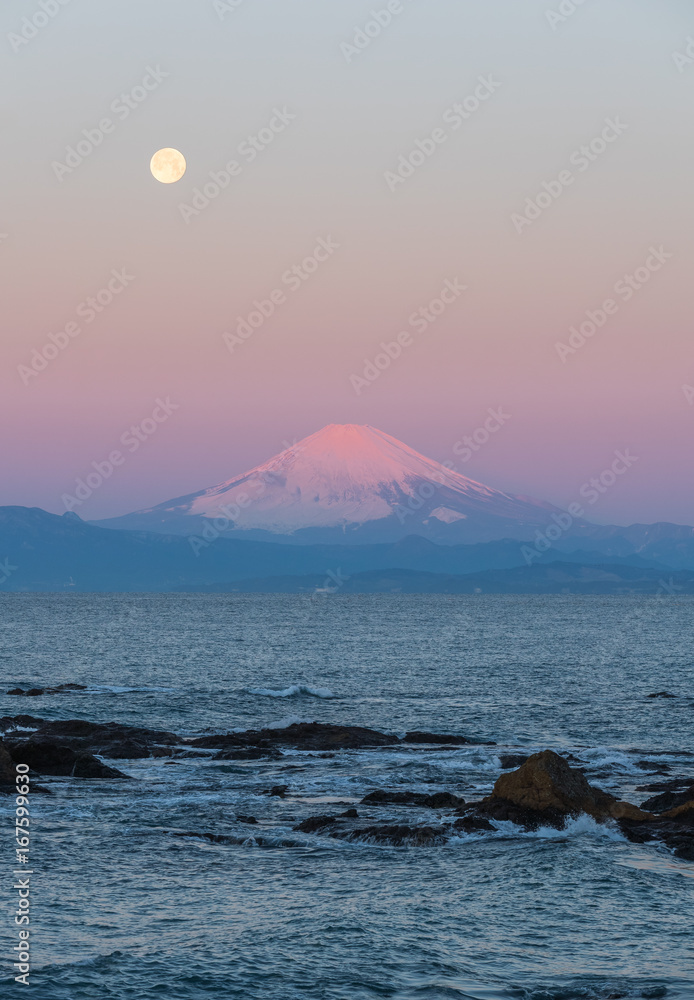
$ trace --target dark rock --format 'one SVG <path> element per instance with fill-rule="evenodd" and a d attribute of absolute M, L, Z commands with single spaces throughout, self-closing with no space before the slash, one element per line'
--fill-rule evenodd
<path fill-rule="evenodd" d="M 671 765 L 664 762 L 659 762 L 659 763 L 646 760 L 636 761 L 635 766 L 644 771 L 654 774 L 666 774 L 670 772 L 672 768 Z"/>
<path fill-rule="evenodd" d="M 252 816 L 242 815 L 237 815 L 236 818 L 239 822 L 250 825 L 257 825 L 258 822 L 256 818 Z"/>
<path fill-rule="evenodd" d="M 464 816 L 454 822 L 454 828 L 469 833 L 479 831 L 494 831 L 495 827 L 485 818 L 480 816 L 471 815 Z"/>
<path fill-rule="evenodd" d="M 323 815 L 319 816 L 310 817 L 298 824 L 294 829 L 299 832 L 308 833 L 313 833 L 326 827 L 334 825 L 337 821 L 336 817 L 332 816 Z"/>
<path fill-rule="evenodd" d="M 232 747 L 220 751 L 211 759 L 216 760 L 243 760 L 266 759 L 278 759 L 282 757 L 281 751 L 273 747 Z"/>
<path fill-rule="evenodd" d="M 677 696 L 669 692 L 665 691 L 653 693 L 647 695 L 647 698 L 676 698 Z"/>
<path fill-rule="evenodd" d="M 0 743 L 0 784 L 4 785 L 8 784 L 14 787 L 16 778 L 16 771 L 15 762 L 11 756 L 7 748 L 1 740 Z"/>
<path fill-rule="evenodd" d="M 694 799 L 694 782 L 679 791 L 671 790 L 664 791 L 660 794 L 651 797 L 642 803 L 642 808 L 651 812 L 661 814 L 677 808 Z"/>
<path fill-rule="evenodd" d="M 344 812 L 340 814 L 340 818 L 359 818 L 359 814 L 355 808 L 349 808 Z"/>
<path fill-rule="evenodd" d="M 62 693 L 88 689 L 86 685 L 71 683 L 67 683 L 55 687 L 37 688 L 26 689 L 18 688 L 7 691 L 7 695 L 32 696 Z"/>
<path fill-rule="evenodd" d="M 660 841 L 673 851 L 676 857 L 689 861 L 694 861 L 694 800 L 691 800 L 660 815 L 645 823 L 636 823 L 628 819 L 619 820 L 620 829 L 631 842 L 642 843 L 653 841 Z"/>
<path fill-rule="evenodd" d="M 446 842 L 446 831 L 442 828 L 436 828 L 428 826 L 416 827 L 404 825 L 393 825 L 391 826 L 373 826 L 345 831 L 340 830 L 331 832 L 331 836 L 350 841 L 365 841 L 378 844 L 397 846 L 411 845 L 416 846 L 429 846 L 440 845 Z"/>
<path fill-rule="evenodd" d="M 415 744 L 459 745 L 471 744 L 470 740 L 464 737 L 445 734 L 435 734 L 417 731 L 412 731 L 405 734 L 403 742 Z"/>
<path fill-rule="evenodd" d="M 47 720 L 29 715 L 20 715 L 12 717 L 0 717 L 0 730 L 3 732 L 16 729 L 18 727 L 36 729 L 45 724 Z"/>
<path fill-rule="evenodd" d="M 528 760 L 530 755 L 526 754 L 500 754 L 499 758 L 502 769 L 516 768 L 522 765 Z"/>
<path fill-rule="evenodd" d="M 250 746 L 259 747 L 289 747 L 306 750 L 355 749 L 394 745 L 400 742 L 397 736 L 382 733 L 375 730 L 353 726 L 342 726 L 318 723 L 296 723 L 282 729 L 252 730 L 240 733 L 204 737 L 189 741 L 189 746 L 215 749 Z"/>
<path fill-rule="evenodd" d="M 92 723 L 85 720 L 65 720 L 55 721 L 35 720 L 40 723 L 35 732 L 30 733 L 14 732 L 6 735 L 6 739 L 16 742 L 30 738 L 34 741 L 46 740 L 51 743 L 58 742 L 63 746 L 92 754 L 97 753 L 113 759 L 135 759 L 173 755 L 172 747 L 182 743 L 178 736 L 169 732 L 130 726 L 112 722 L 104 724 Z"/>
<path fill-rule="evenodd" d="M 651 816 L 630 803 L 618 801 L 611 795 L 591 785 L 580 771 L 571 767 L 562 757 L 549 750 L 530 756 L 518 770 L 502 774 L 496 782 L 491 795 L 480 804 L 479 811 L 484 815 L 497 820 L 508 820 L 533 830 L 545 825 L 563 829 L 567 818 L 585 813 L 600 821 L 610 818 L 625 818 L 636 821 L 649 820 Z"/>
<path fill-rule="evenodd" d="M 458 808 L 465 805 L 465 800 L 449 792 L 441 792 L 430 794 L 411 792 L 390 792 L 377 790 L 366 795 L 361 801 L 364 805 L 411 805 L 429 808 Z"/>
<path fill-rule="evenodd" d="M 675 791 L 689 787 L 693 783 L 691 777 L 680 777 L 658 782 L 648 783 L 650 784 L 636 786 L 636 791 Z"/>
<path fill-rule="evenodd" d="M 55 742 L 29 740 L 9 745 L 9 752 L 15 762 L 28 764 L 32 769 L 43 775 L 68 776 L 90 778 L 128 778 L 129 776 L 104 764 L 93 755 L 85 752 L 79 752 Z"/>
<path fill-rule="evenodd" d="M 272 797 L 284 798 L 288 790 L 289 785 L 276 785 L 265 792 Z"/>

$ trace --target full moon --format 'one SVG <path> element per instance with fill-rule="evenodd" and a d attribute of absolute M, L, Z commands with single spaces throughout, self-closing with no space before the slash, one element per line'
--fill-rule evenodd
<path fill-rule="evenodd" d="M 177 182 L 184 174 L 186 170 L 186 161 L 183 155 L 178 150 L 171 148 L 163 148 L 156 152 L 153 156 L 150 163 L 150 169 L 152 174 L 159 182 L 167 184 Z"/>

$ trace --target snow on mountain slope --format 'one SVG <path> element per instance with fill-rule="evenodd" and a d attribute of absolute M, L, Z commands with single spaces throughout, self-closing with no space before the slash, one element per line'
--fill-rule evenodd
<path fill-rule="evenodd" d="M 546 525 L 555 508 L 548 504 L 499 492 L 467 478 L 422 455 L 391 436 L 370 426 L 348 425 L 329 425 L 249 472 L 218 485 L 137 513 L 162 519 L 186 517 L 228 518 L 237 530 L 263 530 L 278 534 L 291 534 L 302 529 L 356 526 L 397 517 L 405 528 L 409 523 L 434 518 L 443 526 L 470 518 L 490 519 L 527 525 Z"/>

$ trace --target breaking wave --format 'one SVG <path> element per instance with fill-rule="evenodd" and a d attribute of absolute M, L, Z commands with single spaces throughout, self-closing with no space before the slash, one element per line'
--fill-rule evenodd
<path fill-rule="evenodd" d="M 303 683 L 292 683 L 288 687 L 281 689 L 259 688 L 246 688 L 247 693 L 255 696 L 277 698 L 288 698 L 300 696 L 307 696 L 325 699 L 332 699 L 337 696 L 327 688 L 316 687 Z"/>

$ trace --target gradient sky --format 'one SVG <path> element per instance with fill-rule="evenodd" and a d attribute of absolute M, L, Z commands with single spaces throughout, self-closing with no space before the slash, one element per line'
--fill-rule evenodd
<path fill-rule="evenodd" d="M 0 502 L 64 511 L 61 496 L 119 445 L 120 436 L 152 414 L 158 398 L 170 398 L 178 408 L 77 511 L 87 519 L 124 513 L 228 479 L 328 423 L 369 423 L 440 461 L 454 460 L 453 444 L 483 424 L 489 407 L 503 407 L 511 419 L 458 471 L 495 487 L 569 505 L 584 482 L 610 466 L 615 450 L 628 448 L 639 459 L 590 512 L 598 522 L 694 521 L 691 447 L 694 410 L 682 387 L 694 383 L 691 294 L 694 237 L 693 160 L 694 60 L 677 70 L 672 53 L 685 50 L 694 22 L 690 0 L 588 0 L 553 30 L 545 13 L 561 0 L 403 0 L 403 9 L 351 63 L 341 49 L 387 0 L 244 0 L 222 18 L 211 0 L 71 0 L 15 52 L 10 36 L 41 9 L 38 0 L 7 0 L 0 11 L 0 95 L 3 135 L 0 255 L 3 295 L 0 400 L 2 423 Z M 653 245 L 672 254 L 660 271 L 564 364 L 554 346 L 608 297 L 619 279 L 643 265 Z M 334 252 L 245 343 L 230 352 L 222 336 L 281 284 L 281 275 L 312 252 L 319 236 L 340 244 Z M 448 280 L 459 279 L 468 289 L 359 396 L 351 382 Z M 124 267 L 135 279 L 26 386 L 17 370 L 73 319 L 78 306 Z M 511 219 L 603 129 L 607 117 L 629 126 L 560 196 L 519 235 Z M 449 136 L 403 185 L 391 192 L 384 176 L 422 139 L 442 125 Z M 231 159 L 241 160 L 243 170 L 201 214 L 184 223 L 180 207 Z M 107 116 L 115 127 L 78 167 L 58 181 L 53 164 Z M 490 75 L 502 84 L 456 132 L 443 122 L 444 112 Z M 182 150 L 189 169 L 179 184 L 159 185 L 148 172 L 151 154 L 164 145 Z M 238 153 L 239 144 L 268 124 L 276 107 L 297 116 L 251 164 Z M 151 66 L 170 74 L 122 121 L 111 105 L 141 83 Z"/>

